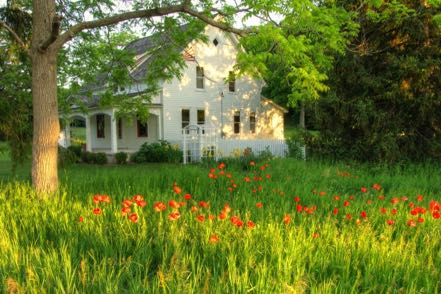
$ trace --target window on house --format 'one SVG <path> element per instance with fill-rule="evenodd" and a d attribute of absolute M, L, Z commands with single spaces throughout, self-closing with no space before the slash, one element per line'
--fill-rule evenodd
<path fill-rule="evenodd" d="M 254 134 L 256 131 L 256 114 L 255 112 L 251 112 L 250 115 L 249 119 L 250 121 L 250 132 Z"/>
<path fill-rule="evenodd" d="M 117 122 L 117 129 L 118 135 L 118 139 L 122 139 L 122 120 L 120 117 Z"/>
<path fill-rule="evenodd" d="M 235 111 L 234 114 L 234 132 L 235 134 L 239 134 L 240 132 L 240 111 Z"/>
<path fill-rule="evenodd" d="M 182 129 L 189 125 L 190 123 L 190 110 L 188 109 L 183 109 L 182 108 L 181 113 Z"/>
<path fill-rule="evenodd" d="M 96 122 L 97 134 L 97 138 L 104 138 L 105 136 L 105 118 L 104 114 L 97 114 L 96 117 Z"/>
<path fill-rule="evenodd" d="M 236 82 L 235 75 L 233 71 L 230 71 L 229 74 L 228 81 L 229 87 L 229 91 L 231 92 L 235 92 L 235 88 Z"/>
<path fill-rule="evenodd" d="M 197 110 L 197 124 L 200 125 L 204 125 L 205 123 L 205 110 Z"/>
<path fill-rule="evenodd" d="M 219 42 L 216 37 L 213 41 L 213 43 L 216 47 L 219 43 Z"/>
<path fill-rule="evenodd" d="M 203 89 L 204 87 L 204 71 L 203 67 L 197 66 L 196 69 L 196 85 L 198 89 Z"/>
<path fill-rule="evenodd" d="M 147 122 L 142 122 L 139 120 L 137 120 L 137 136 L 140 137 L 148 137 L 148 126 Z"/>

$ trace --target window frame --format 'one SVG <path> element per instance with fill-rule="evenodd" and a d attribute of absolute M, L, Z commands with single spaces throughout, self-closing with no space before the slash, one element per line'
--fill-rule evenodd
<path fill-rule="evenodd" d="M 101 139 L 105 138 L 105 115 L 103 114 L 96 114 L 96 135 L 97 139 Z"/>
<path fill-rule="evenodd" d="M 148 138 L 149 134 L 148 136 L 149 131 L 148 122 L 142 123 L 141 122 L 138 118 L 137 121 L 137 137 L 140 138 Z M 145 135 L 143 131 L 141 134 L 142 128 L 146 127 L 145 128 Z"/>
<path fill-rule="evenodd" d="M 249 117 L 250 127 L 249 125 L 250 129 L 250 133 L 255 134 L 256 132 L 256 112 L 250 112 Z"/>
<path fill-rule="evenodd" d="M 196 89 L 205 89 L 205 83 L 204 67 L 198 66 L 196 66 Z"/>
<path fill-rule="evenodd" d="M 191 117 L 190 109 L 188 108 L 182 108 L 181 111 L 181 129 L 183 129 L 187 126 L 190 125 Z M 188 112 L 188 121 L 184 121 L 184 111 Z"/>
<path fill-rule="evenodd" d="M 234 111 L 233 120 L 233 130 L 234 134 L 240 134 L 241 128 L 240 126 L 241 122 L 241 114 L 240 110 L 238 111 Z M 237 119 L 238 117 L 238 121 Z"/>
<path fill-rule="evenodd" d="M 120 141 L 122 138 L 122 118 L 118 118 L 117 123 L 117 136 Z"/>

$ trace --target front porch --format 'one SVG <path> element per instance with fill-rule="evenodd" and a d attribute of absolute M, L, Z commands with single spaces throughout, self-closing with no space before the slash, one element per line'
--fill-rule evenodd
<path fill-rule="evenodd" d="M 163 139 L 162 109 L 158 108 L 154 109 L 149 109 L 149 116 L 146 124 L 140 121 L 135 117 L 121 118 L 116 117 L 116 109 L 100 110 L 95 110 L 88 113 L 73 113 L 63 119 L 65 127 L 60 137 L 59 144 L 66 147 L 71 145 L 71 129 L 70 131 L 71 122 L 75 120 L 83 120 L 85 125 L 85 139 L 86 151 L 93 152 L 103 152 L 107 154 L 114 154 L 118 152 L 122 152 L 131 153 L 136 152 L 143 143 L 147 142 L 151 143 Z"/>

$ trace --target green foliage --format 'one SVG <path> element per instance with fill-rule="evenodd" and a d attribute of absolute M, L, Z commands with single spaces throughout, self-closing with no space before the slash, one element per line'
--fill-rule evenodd
<path fill-rule="evenodd" d="M 58 165 L 61 167 L 66 167 L 79 161 L 79 158 L 73 150 L 69 148 L 64 148 L 60 146 L 58 148 Z"/>
<path fill-rule="evenodd" d="M 95 156 L 94 163 L 101 165 L 107 164 L 108 162 L 107 156 L 106 154 L 102 152 L 99 152 L 94 154 Z"/>
<path fill-rule="evenodd" d="M 127 163 L 128 155 L 126 152 L 119 152 L 115 154 L 115 159 L 117 164 L 125 164 Z"/>
<path fill-rule="evenodd" d="M 83 151 L 83 147 L 80 145 L 70 145 L 72 146 L 68 146 L 67 149 L 74 153 L 78 158 L 82 158 L 81 157 Z"/>
<path fill-rule="evenodd" d="M 159 162 L 179 163 L 182 159 L 182 151 L 178 148 L 172 145 L 168 142 L 164 140 L 159 141 L 161 142 L 148 143 L 148 142 L 144 143 L 136 153 L 132 154 L 131 161 L 136 163 Z"/>
<path fill-rule="evenodd" d="M 441 98 L 439 88 L 441 84 L 441 61 L 439 48 L 441 47 L 441 31 L 436 25 L 433 17 L 436 12 L 418 1 L 393 1 L 383 5 L 377 9 L 366 10 L 367 18 L 360 14 L 359 19 L 361 28 L 360 33 L 352 42 L 350 46 L 351 50 L 343 57 L 338 58 L 332 76 L 332 91 L 318 102 L 310 106 L 310 112 L 314 114 L 314 127 L 320 131 L 320 137 L 309 145 L 311 149 L 334 158 L 349 158 L 365 161 L 398 162 L 409 160 L 417 161 L 434 160 L 441 158 Z"/>

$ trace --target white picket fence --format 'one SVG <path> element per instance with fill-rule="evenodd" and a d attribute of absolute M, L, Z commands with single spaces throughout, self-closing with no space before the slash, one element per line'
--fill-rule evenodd
<path fill-rule="evenodd" d="M 269 151 L 273 156 L 280 157 L 285 157 L 288 153 L 288 147 L 285 140 L 273 140 L 257 139 L 253 140 L 223 139 L 218 139 L 217 149 L 218 157 L 235 157 L 240 156 L 249 151 L 252 151 L 253 154 L 258 155 L 263 152 Z"/>

